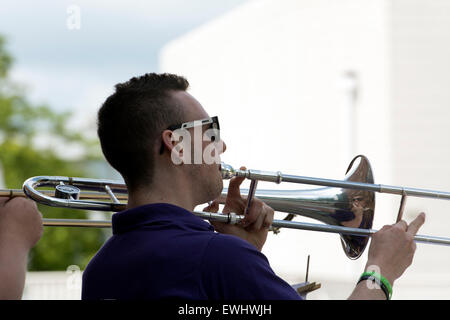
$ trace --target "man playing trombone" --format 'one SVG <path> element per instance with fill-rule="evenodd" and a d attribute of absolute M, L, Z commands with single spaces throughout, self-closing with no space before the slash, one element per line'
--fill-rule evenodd
<path fill-rule="evenodd" d="M 247 211 L 246 199 L 241 196 L 239 188 L 244 178 L 235 177 L 231 180 L 223 213 L 246 214 L 239 226 L 215 222 L 208 223 L 191 213 L 198 204 L 210 203 L 205 211 L 216 212 L 223 185 L 220 168 L 220 154 L 226 151 L 226 145 L 220 138 L 218 118 L 209 116 L 198 101 L 186 91 L 189 85 L 186 79 L 172 74 L 157 74 L 151 73 L 116 85 L 116 92 L 106 99 L 98 114 L 98 133 L 105 158 L 124 177 L 129 193 L 127 210 L 114 214 L 112 219 L 113 235 L 90 262 L 83 274 L 82 299 L 151 299 L 172 298 L 195 299 L 301 299 L 296 291 L 273 272 L 265 255 L 261 253 L 274 213 L 273 209 L 257 198 L 253 199 Z M 392 291 L 390 287 L 412 262 L 415 249 L 414 236 L 426 218 L 421 213 L 409 226 L 404 220 L 392 226 L 385 226 L 372 237 L 366 271 L 376 266 L 380 274 L 362 277 L 352 294 L 350 299 L 388 299 Z M 376 285 L 368 286 L 374 280 Z"/>

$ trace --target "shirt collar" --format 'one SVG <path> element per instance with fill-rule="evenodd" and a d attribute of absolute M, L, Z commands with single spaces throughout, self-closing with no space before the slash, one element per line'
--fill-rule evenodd
<path fill-rule="evenodd" d="M 214 227 L 202 219 L 196 216 L 191 212 L 185 209 L 175 205 L 164 203 L 157 203 L 153 204 L 148 204 L 116 213 L 112 217 L 112 228 L 113 234 L 118 234 L 133 230 L 143 226 L 155 223 L 167 222 L 169 224 L 185 225 L 197 230 L 214 231 Z"/>

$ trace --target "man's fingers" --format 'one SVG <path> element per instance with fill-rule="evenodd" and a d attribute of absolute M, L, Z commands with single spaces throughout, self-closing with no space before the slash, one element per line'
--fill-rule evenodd
<path fill-rule="evenodd" d="M 243 214 L 245 212 L 243 212 L 245 208 L 245 200 L 241 195 L 240 190 L 240 186 L 245 179 L 244 177 L 233 177 L 230 181 L 228 189 L 228 193 L 226 199 L 225 206 L 226 208 L 239 214 Z M 242 170 L 246 170 L 245 166 L 240 168 Z"/>
<path fill-rule="evenodd" d="M 203 209 L 204 212 L 208 212 L 217 213 L 219 209 L 219 203 L 215 200 L 208 205 L 208 206 Z"/>
<path fill-rule="evenodd" d="M 412 235 L 416 235 L 421 226 L 424 224 L 425 220 L 425 213 L 421 212 L 416 218 L 416 219 L 411 222 L 407 229 L 407 232 Z"/>
<path fill-rule="evenodd" d="M 259 215 L 254 223 L 250 227 L 250 229 L 254 231 L 258 231 L 261 229 L 266 218 L 267 212 L 263 211 L 259 214 Z"/>
<path fill-rule="evenodd" d="M 0 197 L 0 206 L 4 206 L 6 203 L 7 202 L 12 198 L 9 197 Z"/>
<path fill-rule="evenodd" d="M 31 206 L 35 209 L 37 209 L 37 203 L 34 201 L 30 199 L 21 197 L 13 197 L 4 205 L 17 207 L 18 205 L 22 210 L 24 207 Z"/>
<path fill-rule="evenodd" d="M 393 225 L 393 227 L 399 228 L 403 230 L 403 231 L 407 231 L 408 227 L 407 223 L 403 220 L 400 220 L 400 221 Z"/>
<path fill-rule="evenodd" d="M 244 177 L 233 177 L 230 181 L 228 189 L 228 192 L 227 197 L 241 197 L 240 190 L 240 186 L 245 179 Z"/>
<path fill-rule="evenodd" d="M 240 186 L 245 179 L 244 177 L 233 177 L 230 181 L 228 189 L 228 196 L 237 197 L 241 197 L 240 190 Z M 246 170 L 246 168 L 245 167 L 241 167 L 240 170 Z"/>
<path fill-rule="evenodd" d="M 244 219 L 242 221 L 241 225 L 245 227 L 251 226 L 252 224 L 252 229 L 255 225 L 257 221 L 260 226 L 256 227 L 259 229 L 261 226 L 265 218 L 263 210 L 263 202 L 255 198 L 253 198 L 253 199 L 247 214 L 246 214 Z"/>
<path fill-rule="evenodd" d="M 265 207 L 268 212 L 264 221 L 263 225 L 265 228 L 269 228 L 272 225 L 274 217 L 274 210 L 270 207 L 267 205 L 265 205 Z"/>
<path fill-rule="evenodd" d="M 257 199 L 252 205 L 249 211 L 249 213 L 243 221 L 247 223 L 243 226 L 251 229 L 249 230 L 257 231 L 263 228 L 269 228 L 273 221 L 274 214 L 274 210 L 261 201 Z"/>
<path fill-rule="evenodd" d="M 261 209 L 261 203 L 259 203 L 259 201 L 254 198 L 249 208 L 249 209 L 245 215 L 243 220 L 241 220 L 240 225 L 244 227 L 247 227 L 252 224 L 257 220 L 259 213 Z M 244 209 L 243 211 L 245 210 L 246 202 L 244 202 Z"/>
<path fill-rule="evenodd" d="M 261 229 L 267 229 L 272 225 L 273 221 L 274 214 L 274 210 L 270 207 L 263 203 L 263 206 L 261 210 L 261 213 L 256 222 L 254 223 L 253 230 L 258 231 Z"/>

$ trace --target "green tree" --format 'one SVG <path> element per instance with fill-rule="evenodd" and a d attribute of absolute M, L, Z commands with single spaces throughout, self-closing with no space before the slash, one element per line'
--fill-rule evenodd
<path fill-rule="evenodd" d="M 44 105 L 34 105 L 28 101 L 22 89 L 11 81 L 8 74 L 13 60 L 5 49 L 5 41 L 0 36 L 0 163 L 3 168 L 4 179 L 7 188 L 20 188 L 25 180 L 30 177 L 40 175 L 79 176 L 86 176 L 86 163 L 99 158 L 98 144 L 88 140 L 78 133 L 69 130 L 67 123 L 71 113 L 65 112 L 56 112 Z M 89 228 L 50 227 L 45 227 L 42 238 L 31 252 L 29 262 L 29 270 L 64 270 L 70 265 L 74 264 L 84 269 L 87 264 L 103 243 L 108 234 L 105 230 Z M 61 145 L 76 144 L 83 147 L 87 155 L 82 160 L 72 161 L 63 158 L 49 146 L 37 148 L 34 143 L 38 133 L 58 138 Z M 45 218 L 69 218 L 82 219 L 88 217 L 85 211 L 56 208 L 39 205 L 39 209 Z"/>

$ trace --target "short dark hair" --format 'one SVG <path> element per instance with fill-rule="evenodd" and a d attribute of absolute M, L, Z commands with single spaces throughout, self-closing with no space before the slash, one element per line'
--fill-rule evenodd
<path fill-rule="evenodd" d="M 136 188 L 144 184 L 151 185 L 154 169 L 154 158 L 159 145 L 159 136 L 168 126 L 183 122 L 184 113 L 180 105 L 171 97 L 170 92 L 179 90 L 186 91 L 189 86 L 188 81 L 183 77 L 172 74 L 163 74 L 149 73 L 139 77 L 134 77 L 124 83 L 120 83 L 115 86 L 116 92 L 108 97 L 101 107 L 98 113 L 98 133 L 103 153 L 109 164 L 120 173 L 127 184 L 128 188 Z"/>

